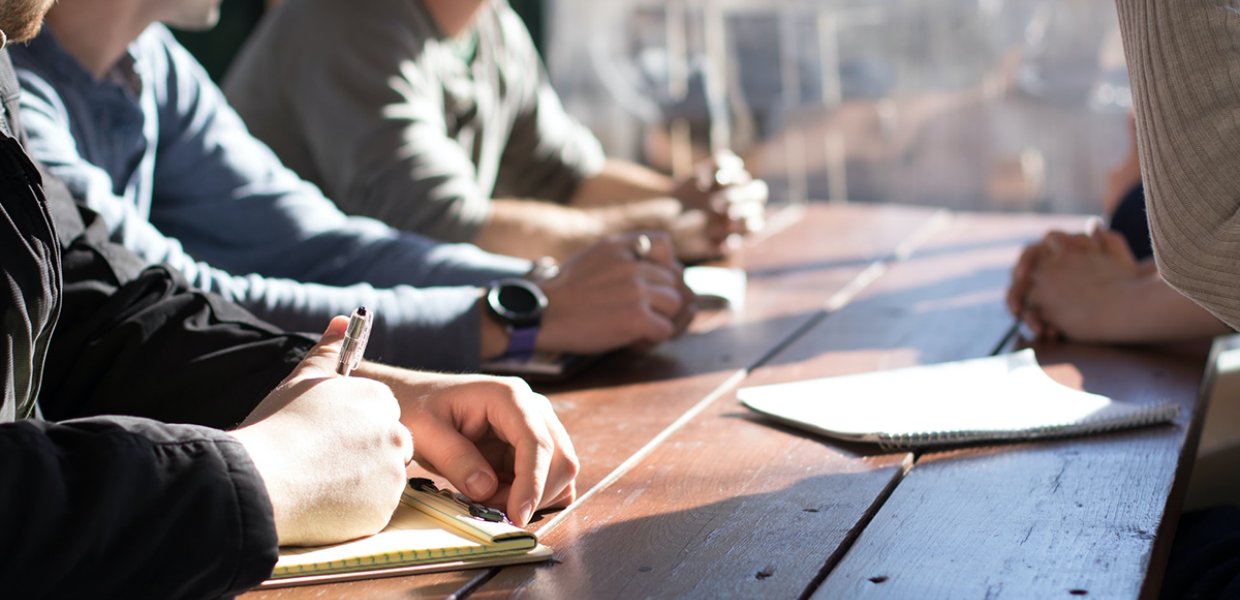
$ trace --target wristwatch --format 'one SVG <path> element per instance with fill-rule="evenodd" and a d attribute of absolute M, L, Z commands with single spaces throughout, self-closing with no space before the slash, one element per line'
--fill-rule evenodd
<path fill-rule="evenodd" d="M 542 315 L 548 304 L 547 297 L 539 287 L 530 281 L 519 278 L 505 278 L 492 283 L 486 295 L 487 305 L 492 315 L 505 326 L 509 334 L 509 344 L 504 356 L 530 356 L 534 350 Z"/>

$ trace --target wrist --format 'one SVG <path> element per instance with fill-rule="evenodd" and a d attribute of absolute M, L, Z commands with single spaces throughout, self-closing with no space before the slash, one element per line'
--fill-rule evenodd
<path fill-rule="evenodd" d="M 595 209 L 606 233 L 611 234 L 642 230 L 668 231 L 683 209 L 681 203 L 672 197 L 650 199 Z"/>
<path fill-rule="evenodd" d="M 486 299 L 486 290 L 482 290 L 477 301 L 478 313 L 480 321 L 480 354 L 482 360 L 488 360 L 503 356 L 510 343 L 508 328 L 498 322 L 488 307 Z"/>
<path fill-rule="evenodd" d="M 517 278 L 506 278 L 493 282 L 489 287 L 485 298 L 487 308 L 493 322 L 503 327 L 507 334 L 508 344 L 502 355 L 508 358 L 524 359 L 533 354 L 540 329 L 542 315 L 548 304 L 546 296 L 540 287 L 527 279 Z"/>
<path fill-rule="evenodd" d="M 291 500 L 295 497 L 280 478 L 275 476 L 283 467 L 277 463 L 281 460 L 280 451 L 273 447 L 267 438 L 250 427 L 244 427 L 227 433 L 243 447 L 262 483 L 272 509 L 272 517 L 278 543 L 282 545 L 295 541 L 290 536 L 297 509 L 296 504 Z"/>

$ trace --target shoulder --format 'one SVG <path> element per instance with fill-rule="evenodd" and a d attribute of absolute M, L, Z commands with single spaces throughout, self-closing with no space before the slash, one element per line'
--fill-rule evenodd
<path fill-rule="evenodd" d="M 185 76 L 206 76 L 196 58 L 180 44 L 166 26 L 157 23 L 152 25 L 140 35 L 130 47 L 130 52 L 136 62 L 146 68 L 154 68 L 161 71 L 166 71 L 170 77 Z"/>
<path fill-rule="evenodd" d="M 517 58 L 524 62 L 539 61 L 538 54 L 528 29 L 524 22 L 506 0 L 490 0 L 483 18 L 498 32 L 504 55 Z"/>
<path fill-rule="evenodd" d="M 269 38 L 268 42 L 288 45 L 309 40 L 319 41 L 316 45 L 340 51 L 359 43 L 366 43 L 365 34 L 378 30 L 404 31 L 416 36 L 422 34 L 426 23 L 415 0 L 355 0 L 348 2 L 337 0 L 298 0 L 283 2 L 270 14 L 265 17 L 257 35 Z"/>
<path fill-rule="evenodd" d="M 421 46 L 434 33 L 417 2 L 412 0 L 297 0 L 283 2 L 272 13 L 268 14 L 237 57 L 229 76 L 229 87 L 236 80 L 275 77 L 287 79 L 299 73 L 316 80 L 323 72 L 344 67 L 350 70 L 369 70 L 416 58 Z"/>
<path fill-rule="evenodd" d="M 62 90 L 69 88 L 75 83 L 82 85 L 88 76 L 56 42 L 48 29 L 41 34 L 29 43 L 20 45 L 11 45 L 8 51 L 17 80 L 21 88 L 20 102 L 24 109 L 35 106 L 55 106 L 64 109 L 61 97 Z"/>
<path fill-rule="evenodd" d="M 15 53 L 14 60 L 16 77 L 20 87 L 18 102 L 23 114 L 22 121 L 27 124 L 27 133 L 31 132 L 29 125 L 42 123 L 42 118 L 49 118 L 62 125 L 68 121 L 68 111 L 59 84 L 55 79 L 54 73 L 41 68 L 39 64 L 26 60 L 19 61 Z M 33 127 L 37 132 L 42 127 Z"/>

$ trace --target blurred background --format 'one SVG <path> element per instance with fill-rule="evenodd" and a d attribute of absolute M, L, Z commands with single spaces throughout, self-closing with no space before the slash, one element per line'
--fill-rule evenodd
<path fill-rule="evenodd" d="M 566 108 L 596 133 L 610 154 L 639 160 L 681 176 L 713 149 L 732 148 L 772 187 L 772 202 L 889 202 L 976 210 L 1100 213 L 1107 172 L 1124 158 L 1129 143 L 1126 123 L 1131 103 L 1114 5 L 1110 0 L 641 0 L 509 0 L 528 23 Z M 178 34 L 218 78 L 270 0 L 224 0 L 221 25 L 210 33 Z"/>

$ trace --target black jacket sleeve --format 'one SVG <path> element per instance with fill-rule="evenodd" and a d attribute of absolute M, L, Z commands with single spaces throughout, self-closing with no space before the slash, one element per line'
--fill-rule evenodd
<path fill-rule="evenodd" d="M 0 425 L 0 541 L 0 586 L 7 598 L 214 598 L 238 593 L 268 577 L 276 559 L 276 534 L 265 488 L 242 446 L 225 433 L 202 427 L 163 424 L 139 418 L 115 417 L 52 423 L 30 420 Z"/>
<path fill-rule="evenodd" d="M 63 270 L 63 302 L 59 322 L 48 354 L 40 403 L 45 417 L 54 420 L 106 414 L 134 415 L 166 422 L 197 424 L 220 428 L 234 428 L 291 370 L 314 342 L 305 336 L 285 333 L 261 321 L 238 306 L 216 296 L 191 289 L 180 274 L 163 267 L 146 268 L 134 254 L 108 241 L 105 224 L 95 213 L 77 206 L 62 185 L 45 175 L 48 205 L 60 239 Z"/>

